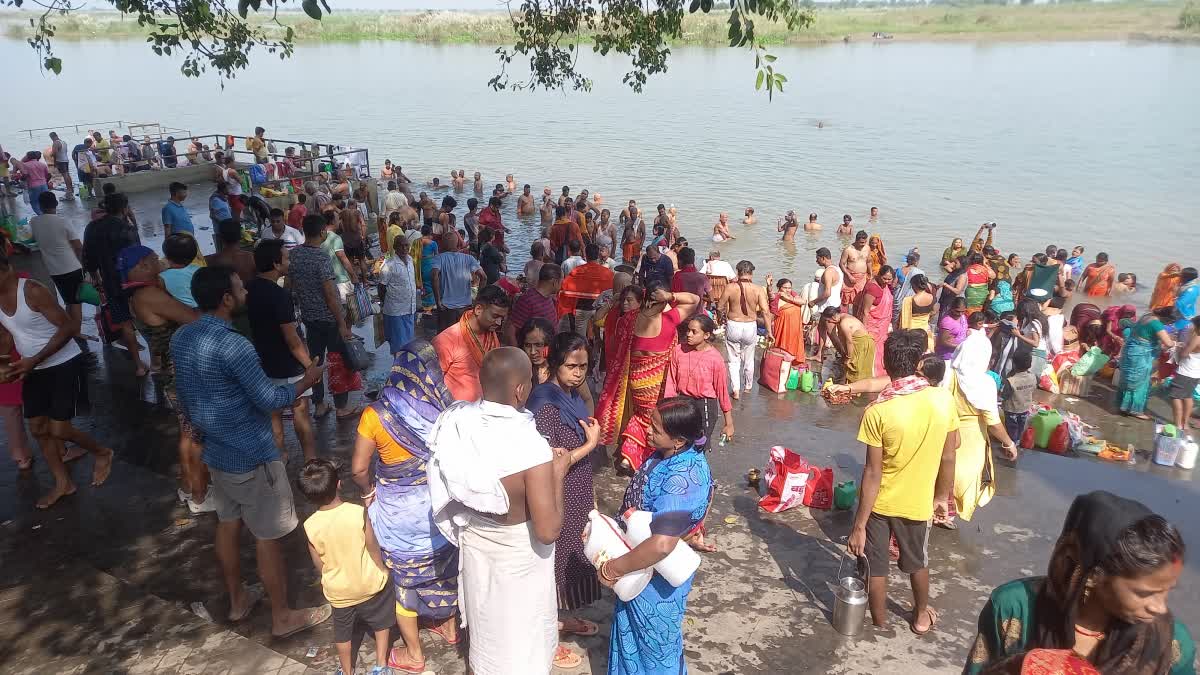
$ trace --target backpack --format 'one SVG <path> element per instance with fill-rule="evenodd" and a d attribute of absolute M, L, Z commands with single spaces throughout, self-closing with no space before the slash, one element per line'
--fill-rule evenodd
<path fill-rule="evenodd" d="M 264 184 L 267 180 L 267 175 L 264 166 L 259 164 L 254 164 L 249 167 L 249 172 L 251 183 L 254 185 L 259 185 Z"/>

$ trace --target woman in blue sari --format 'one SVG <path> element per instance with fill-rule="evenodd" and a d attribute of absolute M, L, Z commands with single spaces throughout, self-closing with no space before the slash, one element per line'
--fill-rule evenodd
<path fill-rule="evenodd" d="M 458 549 L 448 542 L 433 523 L 426 465 L 431 452 L 424 441 L 439 413 L 453 401 L 445 385 L 436 353 L 428 341 L 420 339 L 409 342 L 396 354 L 386 386 L 381 390 L 378 401 L 365 409 L 360 420 L 352 462 L 352 477 L 363 493 L 368 514 L 396 592 L 396 612 L 404 647 L 393 648 L 388 666 L 403 672 L 419 673 L 425 671 L 425 661 L 419 638 L 419 628 L 422 621 L 436 634 L 451 645 L 459 641 L 455 621 L 458 603 Z"/>
<path fill-rule="evenodd" d="M 1181 270 L 1179 277 L 1180 285 L 1178 295 L 1176 299 L 1175 306 L 1179 316 L 1175 326 L 1178 333 L 1187 330 L 1187 325 L 1191 318 L 1200 314 L 1200 281 L 1195 267 L 1188 267 Z"/>
<path fill-rule="evenodd" d="M 651 536 L 628 553 L 602 563 L 597 574 L 602 584 L 611 587 L 625 574 L 651 567 L 673 551 L 681 538 L 703 521 L 711 500 L 713 482 L 707 459 L 695 443 L 704 436 L 703 415 L 693 398 L 675 397 L 661 401 L 652 413 L 648 440 L 657 450 L 642 465 L 626 490 L 621 512 L 634 509 L 652 512 Z M 608 675 L 677 675 L 684 673 L 682 625 L 692 578 L 676 588 L 656 572 L 649 585 L 632 601 L 616 600 L 610 639 Z"/>
<path fill-rule="evenodd" d="M 1144 411 L 1148 396 L 1155 362 L 1161 349 L 1174 348 L 1174 341 L 1165 328 L 1179 317 L 1174 307 L 1163 307 L 1146 314 L 1135 323 L 1125 329 L 1125 342 L 1120 359 L 1120 382 L 1116 392 L 1116 403 L 1122 414 L 1145 420 L 1151 419 Z"/>

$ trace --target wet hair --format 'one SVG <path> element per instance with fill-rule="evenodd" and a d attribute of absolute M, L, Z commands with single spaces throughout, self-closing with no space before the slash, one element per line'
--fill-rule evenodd
<path fill-rule="evenodd" d="M 432 236 L 432 224 L 426 223 L 421 226 L 420 230 L 421 236 Z"/>
<path fill-rule="evenodd" d="M 123 193 L 114 193 L 104 197 L 104 210 L 109 215 L 120 215 L 128 206 L 128 198 Z"/>
<path fill-rule="evenodd" d="M 261 240 L 254 250 L 254 258 L 256 269 L 259 273 L 264 273 L 271 272 L 276 264 L 280 264 L 282 261 L 285 242 L 279 239 Z"/>
<path fill-rule="evenodd" d="M 1055 253 L 1055 258 L 1057 261 L 1064 262 L 1069 258 L 1069 252 L 1065 249 L 1060 249 Z"/>
<path fill-rule="evenodd" d="M 639 304 L 644 302 L 646 295 L 645 289 L 637 284 L 630 284 L 624 288 L 617 299 L 617 309 L 620 310 L 620 306 L 624 303 L 624 300 L 627 295 L 634 295 Z"/>
<path fill-rule="evenodd" d="M 946 361 L 934 353 L 926 353 L 921 358 L 918 364 L 918 369 L 921 375 L 931 384 L 935 386 L 939 385 L 945 377 L 946 365 Z"/>
<path fill-rule="evenodd" d="M 693 316 L 683 323 L 687 326 L 694 322 L 699 324 L 700 329 L 704 332 L 708 334 L 707 340 L 711 342 L 713 338 L 713 334 L 716 329 L 716 323 L 706 314 L 701 313 Z"/>
<path fill-rule="evenodd" d="M 704 437 L 704 416 L 695 400 L 691 398 L 682 396 L 677 396 L 662 400 L 658 404 L 657 409 L 661 418 L 664 432 L 673 439 L 680 439 L 684 441 L 686 446 L 695 446 L 697 442 Z"/>
<path fill-rule="evenodd" d="M 736 273 L 739 275 L 753 274 L 755 267 L 751 261 L 745 260 L 737 262 L 736 269 Z"/>
<path fill-rule="evenodd" d="M 547 319 L 540 317 L 530 317 L 518 330 L 516 336 L 518 347 L 523 349 L 525 341 L 529 334 L 536 330 L 542 331 L 549 343 L 555 336 L 553 325 Z"/>
<path fill-rule="evenodd" d="M 169 185 L 169 194 L 173 197 L 178 194 L 187 191 L 187 185 L 181 182 L 171 182 Z"/>
<path fill-rule="evenodd" d="M 928 346 L 928 335 L 922 330 L 901 330 L 892 332 L 887 338 L 884 345 L 884 368 L 889 377 L 894 380 L 913 375 L 917 372 L 917 367 Z"/>
<path fill-rule="evenodd" d="M 1058 247 L 1055 245 L 1048 245 L 1045 250 L 1045 255 L 1048 257 L 1053 256 L 1056 254 Z"/>
<path fill-rule="evenodd" d="M 920 292 L 929 290 L 929 285 L 928 278 L 923 274 L 916 274 L 911 277 L 908 282 L 911 288 L 916 292 Z"/>
<path fill-rule="evenodd" d="M 52 210 L 57 208 L 58 204 L 58 200 L 54 192 L 48 190 L 41 193 L 38 197 L 39 207 L 44 210 Z"/>
<path fill-rule="evenodd" d="M 689 265 L 694 265 L 696 256 L 694 249 L 688 247 L 684 247 L 677 252 L 677 257 L 680 268 Z"/>
<path fill-rule="evenodd" d="M 538 282 L 544 282 L 557 280 L 561 280 L 563 277 L 561 266 L 555 263 L 544 263 L 540 269 L 538 277 Z"/>
<path fill-rule="evenodd" d="M 443 210 L 448 209 L 453 209 L 457 207 L 457 202 L 451 195 L 447 195 L 442 199 L 441 207 Z"/>
<path fill-rule="evenodd" d="M 823 320 L 828 320 L 836 317 L 840 310 L 840 308 L 836 306 L 831 306 L 826 308 L 821 312 L 821 316 Z"/>
<path fill-rule="evenodd" d="M 242 237 L 242 225 L 240 221 L 234 218 L 229 218 L 218 222 L 218 233 L 220 241 L 226 245 L 239 243 Z"/>
<path fill-rule="evenodd" d="M 1099 252 L 1096 257 L 1096 261 L 1100 263 L 1107 263 L 1109 259 L 1107 252 Z"/>
<path fill-rule="evenodd" d="M 1137 283 L 1135 274 L 1131 272 L 1126 272 L 1118 274 L 1117 281 L 1123 283 L 1127 281 L 1132 280 L 1135 285 Z M 1067 281 L 1073 281 L 1072 279 Z"/>
<path fill-rule="evenodd" d="M 330 503 L 336 498 L 339 481 L 337 466 L 327 458 L 315 458 L 307 461 L 303 465 L 296 482 L 298 489 L 310 503 L 319 506 L 324 506 Z"/>
<path fill-rule="evenodd" d="M 982 254 L 978 253 L 971 253 L 968 257 L 968 264 L 982 264 L 984 259 Z"/>
<path fill-rule="evenodd" d="M 197 256 L 199 252 L 197 242 L 192 236 L 182 233 L 175 233 L 166 237 L 162 245 L 162 251 L 167 260 L 177 265 L 186 265 L 192 262 Z"/>
<path fill-rule="evenodd" d="M 206 312 L 213 311 L 219 307 L 225 295 L 232 293 L 234 271 L 231 267 L 220 265 L 201 267 L 193 275 L 190 285 L 190 289 L 199 309 Z"/>
<path fill-rule="evenodd" d="M 895 271 L 891 266 L 885 264 L 880 267 L 876 276 L 878 277 L 882 277 L 890 273 L 894 275 Z"/>
<path fill-rule="evenodd" d="M 659 290 L 665 290 L 669 291 L 668 283 L 660 279 L 652 279 L 645 283 L 645 296 L 647 299 Z"/>
<path fill-rule="evenodd" d="M 477 198 L 472 197 L 467 200 L 466 204 L 469 210 L 473 210 L 478 207 L 478 202 Z"/>
<path fill-rule="evenodd" d="M 495 207 L 498 209 L 502 206 L 502 200 L 498 197 L 494 196 L 489 199 L 489 207 Z"/>
<path fill-rule="evenodd" d="M 980 311 L 972 312 L 968 317 L 968 326 L 971 328 L 979 328 L 987 322 L 987 317 L 984 312 Z"/>
<path fill-rule="evenodd" d="M 512 303 L 507 293 L 499 287 L 494 285 L 488 285 L 479 290 L 474 301 L 473 306 L 479 306 L 488 305 L 503 308 L 509 308 Z"/>
<path fill-rule="evenodd" d="M 584 337 L 573 331 L 566 331 L 553 336 L 550 342 L 550 348 L 547 358 L 550 369 L 553 371 L 562 366 L 569 354 L 579 350 L 587 351 L 588 345 L 587 341 Z"/>
<path fill-rule="evenodd" d="M 1028 371 L 1032 366 L 1032 352 L 1025 350 L 1016 350 L 1011 359 L 1011 367 L 1010 374 L 1020 373 Z"/>
<path fill-rule="evenodd" d="M 1177 322 L 1181 318 L 1182 318 L 1177 308 L 1172 305 L 1152 309 L 1152 313 L 1163 322 L 1168 324 Z"/>
<path fill-rule="evenodd" d="M 1048 260 L 1048 256 L 1042 253 L 1038 253 L 1031 256 L 1031 261 L 1038 265 L 1043 265 L 1047 264 Z"/>
<path fill-rule="evenodd" d="M 1035 321 L 1040 324 L 1041 334 L 1048 338 L 1049 334 L 1049 328 L 1048 321 L 1042 312 L 1037 302 L 1031 299 L 1027 299 L 1020 302 L 1016 309 L 1016 316 L 1020 325 Z"/>
<path fill-rule="evenodd" d="M 303 218 L 302 223 L 303 232 L 306 237 L 314 237 L 320 234 L 325 229 L 325 220 L 323 216 L 319 214 L 308 214 Z"/>
<path fill-rule="evenodd" d="M 1181 286 L 1195 280 L 1199 276 L 1196 267 L 1186 267 L 1181 269 L 1179 276 L 1179 281 Z"/>
<path fill-rule="evenodd" d="M 490 228 L 485 228 L 479 232 L 478 238 L 479 244 L 484 244 L 493 241 L 495 236 L 495 232 Z"/>
<path fill-rule="evenodd" d="M 821 247 L 815 252 L 816 258 L 832 259 L 832 255 L 829 249 L 825 247 Z"/>
<path fill-rule="evenodd" d="M 861 230 L 856 233 L 855 237 L 855 241 L 869 239 L 868 233 L 864 230 Z"/>

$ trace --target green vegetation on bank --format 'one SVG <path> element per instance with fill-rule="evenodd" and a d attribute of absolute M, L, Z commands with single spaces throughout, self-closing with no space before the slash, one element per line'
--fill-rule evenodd
<path fill-rule="evenodd" d="M 767 44 L 795 44 L 865 38 L 876 32 L 893 35 L 898 39 L 1106 39 L 1140 36 L 1160 38 L 1184 37 L 1200 35 L 1200 6 L 1194 0 L 1185 4 L 1178 2 L 1081 2 L 1047 5 L 923 5 L 870 8 L 818 8 L 813 27 L 790 34 L 783 25 L 758 23 L 757 38 Z M 391 40 L 442 43 L 512 44 L 514 36 L 506 15 L 499 13 L 444 11 L 417 12 L 337 12 L 316 22 L 297 12 L 280 13 L 280 34 L 291 26 L 298 41 Z M 112 12 L 76 12 L 56 20 L 55 39 L 130 38 L 147 34 L 134 20 Z M 710 14 L 690 14 L 683 20 L 683 37 L 676 43 L 711 46 L 728 46 L 727 13 L 716 11 Z M 6 36 L 24 38 L 30 33 L 25 14 L 0 14 Z"/>

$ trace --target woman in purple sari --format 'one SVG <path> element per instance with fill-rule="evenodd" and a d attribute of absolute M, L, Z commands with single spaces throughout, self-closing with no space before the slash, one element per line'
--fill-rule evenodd
<path fill-rule="evenodd" d="M 459 641 L 455 623 L 458 601 L 458 549 L 448 542 L 433 523 L 426 466 L 431 452 L 424 441 L 439 413 L 454 400 L 445 386 L 436 353 L 428 341 L 420 339 L 408 343 L 396 354 L 387 384 L 374 404 L 363 411 L 352 460 L 352 477 L 363 493 L 370 523 L 377 537 L 396 592 L 396 613 L 404 646 L 393 649 L 387 665 L 398 671 L 420 673 L 426 668 L 418 633 L 421 623 L 451 645 Z"/>
<path fill-rule="evenodd" d="M 576 457 L 563 482 L 563 525 L 555 550 L 555 570 L 559 611 L 566 612 L 581 609 L 599 600 L 601 589 L 594 567 L 583 551 L 582 534 L 590 512 L 595 506 L 592 463 L 586 457 L 597 447 L 600 433 L 599 425 L 589 415 L 586 404 L 577 391 L 586 377 L 589 361 L 588 345 L 584 338 L 571 331 L 557 334 L 551 341 L 548 357 L 549 375 L 547 381 L 533 388 L 525 407 L 534 415 L 537 430 L 555 448 L 565 448 Z M 593 622 L 564 615 L 560 620 L 560 632 L 585 636 L 597 635 L 598 626 Z M 568 650 L 560 643 L 553 662 L 557 668 L 570 669 L 582 664 L 581 656 Z"/>

